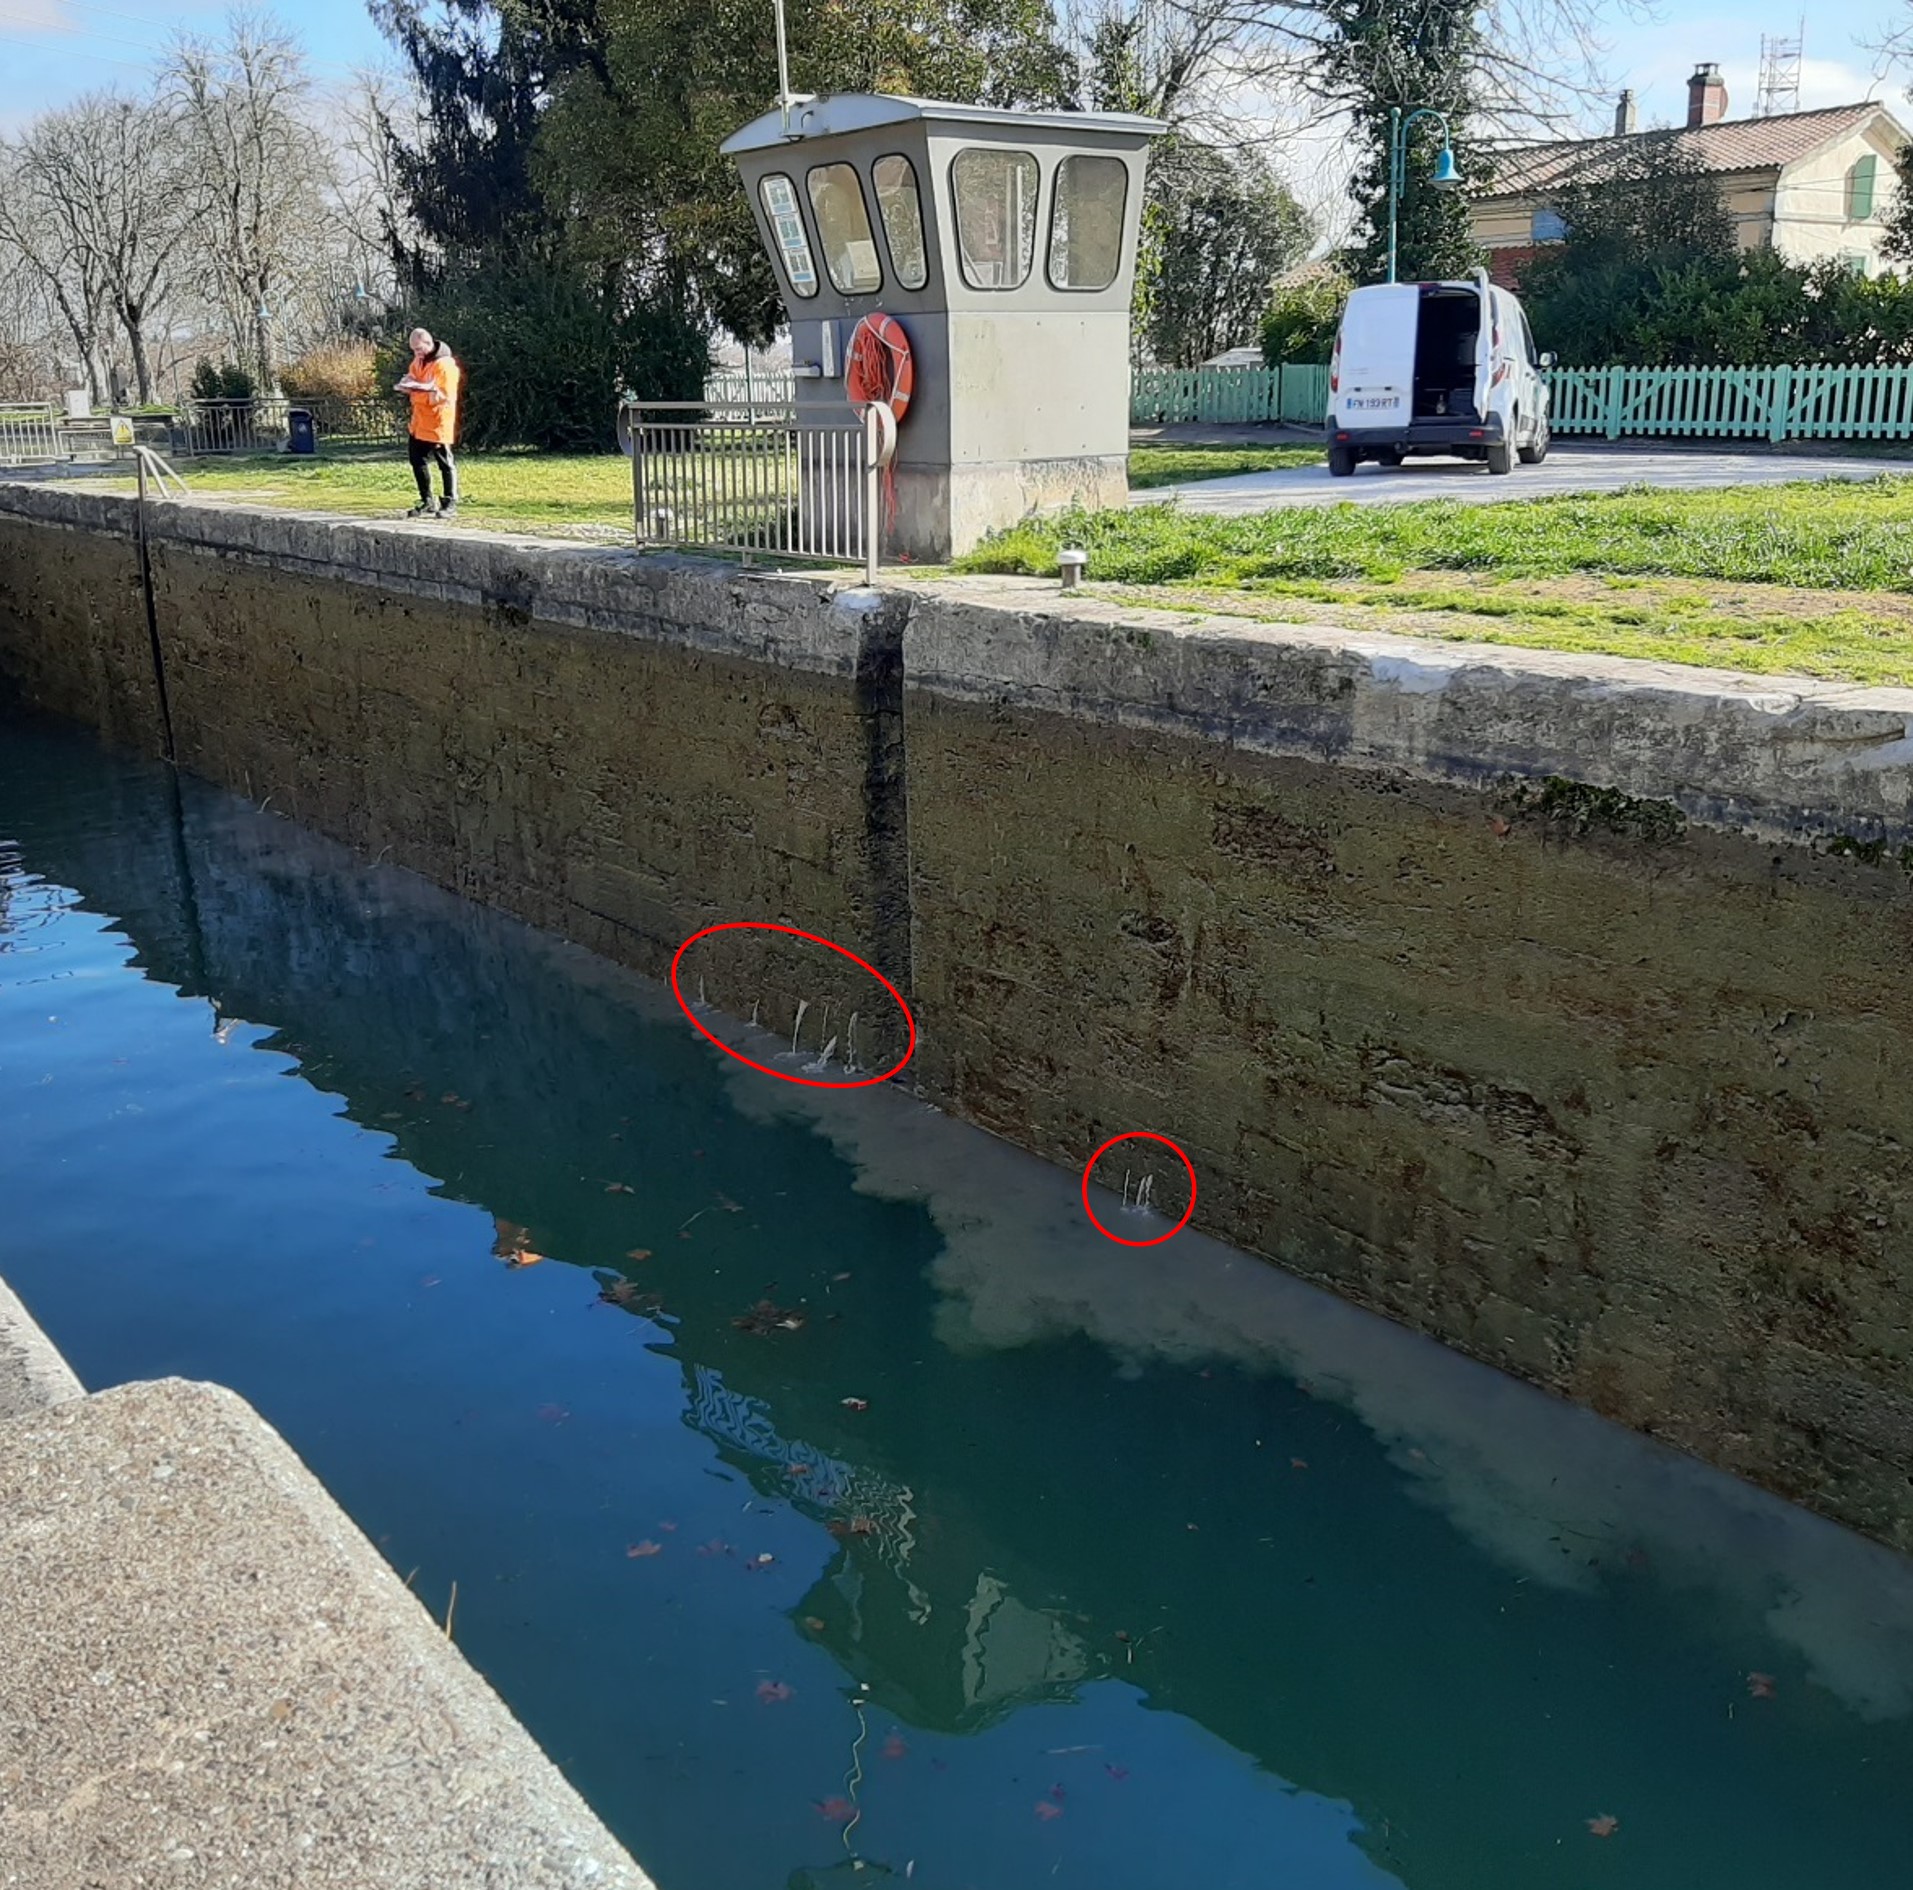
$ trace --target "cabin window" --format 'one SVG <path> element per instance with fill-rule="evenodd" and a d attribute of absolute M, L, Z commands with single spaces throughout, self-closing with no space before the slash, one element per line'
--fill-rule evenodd
<path fill-rule="evenodd" d="M 1026 152 L 990 147 L 962 149 L 952 161 L 951 174 L 960 267 L 965 282 L 974 289 L 1003 290 L 1018 288 L 1028 279 L 1033 260 L 1040 175 L 1036 159 Z"/>
<path fill-rule="evenodd" d="M 878 158 L 872 172 L 878 208 L 894 274 L 902 288 L 923 289 L 927 280 L 927 260 L 917 174 L 910 160 L 899 154 Z"/>
<path fill-rule="evenodd" d="M 826 267 L 834 286 L 843 294 L 872 294 L 882 286 L 882 274 L 871 224 L 855 168 L 841 162 L 812 168 L 807 175 L 807 185 Z"/>
<path fill-rule="evenodd" d="M 1877 156 L 1869 154 L 1856 160 L 1847 173 L 1846 186 L 1847 201 L 1846 216 L 1849 221 L 1867 220 L 1873 215 L 1878 162 Z"/>
<path fill-rule="evenodd" d="M 1541 208 L 1533 212 L 1531 222 L 1531 241 L 1535 244 L 1564 241 L 1568 233 L 1566 221 L 1558 211 L 1550 208 Z"/>
<path fill-rule="evenodd" d="M 1048 266 L 1049 280 L 1057 289 L 1087 291 L 1106 289 L 1115 281 L 1121 262 L 1128 175 L 1127 165 L 1118 158 L 1079 155 L 1065 158 L 1058 167 L 1053 204 Z"/>
<path fill-rule="evenodd" d="M 818 285 L 811 250 L 800 212 L 794 185 L 788 176 L 774 174 L 765 177 L 760 184 L 760 195 L 766 215 L 775 236 L 790 289 L 798 298 L 809 299 L 818 293 Z"/>

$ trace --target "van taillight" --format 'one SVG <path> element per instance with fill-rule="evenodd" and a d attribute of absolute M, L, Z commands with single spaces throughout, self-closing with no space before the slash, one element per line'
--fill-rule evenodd
<path fill-rule="evenodd" d="M 1342 343 L 1339 332 L 1332 351 L 1329 380 L 1332 393 L 1339 390 L 1339 367 Z"/>

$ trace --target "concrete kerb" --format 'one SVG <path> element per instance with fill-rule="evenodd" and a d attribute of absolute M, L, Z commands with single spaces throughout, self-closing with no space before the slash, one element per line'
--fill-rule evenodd
<path fill-rule="evenodd" d="M 299 1884 L 302 1890 L 652 1890 L 645 1876 L 277 1433 L 231 1391 L 172 1379 L 128 1385 L 89 1397 L 14 1296 L 0 1284 L 0 1884 L 26 1890 L 111 1890 L 163 1881 L 182 1890 Z"/>

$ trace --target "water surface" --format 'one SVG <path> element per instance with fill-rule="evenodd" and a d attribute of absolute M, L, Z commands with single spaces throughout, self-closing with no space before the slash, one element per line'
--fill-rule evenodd
<path fill-rule="evenodd" d="M 171 1372 L 232 1384 L 274 1422 L 441 1619 L 456 1580 L 458 1641 L 665 1890 L 764 1890 L 894 1873 L 930 1890 L 1270 1890 L 1889 1887 L 1904 1884 L 1913 1757 L 1913 1564 L 1189 1234 L 1159 1249 L 1118 1249 L 1086 1227 L 1074 1181 L 889 1089 L 833 1096 L 771 1083 L 699 1041 L 657 988 L 219 793 L 46 724 L 0 721 L 0 1267 L 91 1387 Z"/>

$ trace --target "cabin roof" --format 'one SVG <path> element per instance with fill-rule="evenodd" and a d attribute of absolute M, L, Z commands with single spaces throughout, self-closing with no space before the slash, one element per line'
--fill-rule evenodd
<path fill-rule="evenodd" d="M 790 107 L 788 129 L 782 108 L 773 109 L 739 129 L 720 148 L 727 155 L 782 147 L 786 144 L 893 125 L 923 121 L 1013 127 L 1040 132 L 1078 135 L 1117 134 L 1131 139 L 1153 137 L 1168 129 L 1162 120 L 1131 114 L 1028 110 L 970 105 L 882 94 L 843 94 L 800 100 Z"/>

